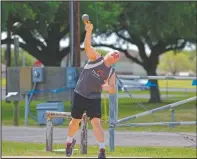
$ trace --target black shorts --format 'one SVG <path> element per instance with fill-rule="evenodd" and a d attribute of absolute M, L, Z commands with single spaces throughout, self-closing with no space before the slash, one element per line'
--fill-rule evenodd
<path fill-rule="evenodd" d="M 73 100 L 71 110 L 71 116 L 76 119 L 81 119 L 84 112 L 86 111 L 87 116 L 91 119 L 94 118 L 101 118 L 101 99 L 90 99 L 86 98 L 75 92 L 73 94 Z"/>

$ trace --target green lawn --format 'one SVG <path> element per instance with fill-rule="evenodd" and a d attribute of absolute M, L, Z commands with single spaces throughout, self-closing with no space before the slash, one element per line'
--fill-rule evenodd
<path fill-rule="evenodd" d="M 171 88 L 169 87 L 174 88 L 195 88 L 195 86 L 192 86 L 192 80 L 167 80 L 169 81 L 165 80 L 158 80 L 159 87 L 162 88 L 168 87 Z"/>
<path fill-rule="evenodd" d="M 169 91 L 160 91 L 160 95 L 166 95 L 167 98 L 167 95 L 181 95 L 186 97 L 189 96 L 196 96 L 196 92 L 190 92 L 186 90 L 182 92 L 180 91 L 181 92 Z M 135 96 L 135 94 L 145 94 L 149 95 L 150 93 L 150 91 L 148 90 L 130 90 L 132 91 L 128 91 Z M 117 92 L 121 94 L 128 93 L 124 91 L 125 92 L 122 91 Z"/>
<path fill-rule="evenodd" d="M 106 153 L 107 157 L 143 157 L 162 158 L 195 158 L 196 156 L 196 150 L 195 148 L 191 148 L 167 147 L 117 147 L 119 146 L 115 147 L 115 152 L 109 152 L 108 147 L 106 149 Z M 45 144 L 32 143 L 28 143 L 12 142 L 2 141 L 2 156 L 65 156 L 65 152 L 45 152 Z M 97 157 L 98 147 L 96 146 L 88 146 L 88 154 L 86 155 L 81 155 L 80 153 L 80 149 L 79 145 L 76 145 L 74 153 L 72 157 Z M 63 149 L 65 148 L 63 144 L 54 144 L 54 150 L 57 149 Z"/>
<path fill-rule="evenodd" d="M 5 88 L 6 84 L 6 78 L 4 77 L 2 77 L 1 80 L 2 87 Z"/>
<path fill-rule="evenodd" d="M 136 105 L 136 102 L 140 102 L 139 101 L 143 103 L 147 109 L 151 109 L 169 104 L 183 99 L 183 98 L 175 98 L 166 100 L 162 103 L 154 104 L 147 103 L 148 100 L 144 99 L 134 99 L 126 98 L 124 99 L 119 99 L 119 119 L 139 113 L 143 112 L 145 110 L 144 109 Z M 196 121 L 196 102 L 194 101 L 180 106 L 175 109 L 175 121 Z M 117 130 L 121 130 L 142 131 L 163 131 L 190 132 L 195 132 L 196 130 L 196 126 L 192 125 L 190 126 L 177 126 L 174 128 L 170 128 L 167 126 L 161 126 L 139 127 L 131 127 L 117 128 Z M 171 111 L 169 110 L 165 110 L 160 112 L 154 113 L 154 115 L 149 115 L 130 121 L 131 122 L 156 122 L 171 121 Z M 4 100 L 2 103 L 2 125 L 12 125 L 13 121 L 12 122 L 13 114 L 13 104 L 11 103 L 6 103 Z M 24 125 L 24 101 L 19 102 L 19 112 L 20 118 L 19 122 L 21 126 Z M 31 111 L 34 116 L 36 116 L 36 105 L 37 103 L 41 103 L 43 101 L 32 101 L 31 106 Z M 29 116 L 29 125 L 32 126 L 37 126 L 37 122 L 32 119 Z M 108 100 L 107 102 L 107 112 L 104 112 L 104 108 L 103 111 L 103 119 L 108 118 Z M 64 102 L 65 104 L 65 111 L 70 111 L 70 103 L 68 102 Z M 62 126 L 60 127 L 67 127 L 69 122 L 68 120 L 65 120 Z M 108 125 L 107 123 L 103 123 L 104 128 L 108 130 Z M 91 124 L 88 124 L 88 128 L 91 129 Z M 186 96 L 188 97 L 183 97 L 185 98 L 189 98 L 191 96 Z"/>
<path fill-rule="evenodd" d="M 166 87 L 171 88 L 187 88 L 185 89 L 190 88 L 195 88 L 195 86 L 192 86 L 192 80 L 167 80 L 169 81 L 165 80 L 158 80 L 159 88 L 168 88 Z M 5 77 L 2 77 L 2 85 L 4 88 L 6 84 L 6 80 Z"/>

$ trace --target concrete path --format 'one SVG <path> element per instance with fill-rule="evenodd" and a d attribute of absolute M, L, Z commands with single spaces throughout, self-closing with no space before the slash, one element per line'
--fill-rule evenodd
<path fill-rule="evenodd" d="M 193 142 L 185 140 L 181 135 L 176 133 L 160 132 L 141 132 L 119 131 L 115 131 L 115 145 L 118 146 L 160 146 L 185 147 L 196 146 L 195 142 Z M 45 128 L 35 127 L 22 127 L 6 126 L 2 126 L 2 141 L 8 141 L 25 142 L 44 143 L 46 142 L 46 138 L 45 134 L 46 134 Z M 64 144 L 67 136 L 67 128 L 61 128 L 55 127 L 54 130 L 54 143 L 60 143 Z M 96 145 L 95 137 L 94 136 L 92 130 L 88 130 L 88 144 L 91 145 Z M 196 141 L 196 133 L 182 133 L 193 139 L 195 141 Z M 108 131 L 105 131 L 105 137 L 107 146 L 109 142 L 109 135 Z M 80 131 L 76 133 L 77 144 L 80 144 Z"/>

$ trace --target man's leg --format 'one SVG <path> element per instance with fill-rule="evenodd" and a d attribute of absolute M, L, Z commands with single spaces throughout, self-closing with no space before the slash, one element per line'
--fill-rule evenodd
<path fill-rule="evenodd" d="M 66 156 L 71 156 L 73 152 L 73 151 L 76 141 L 74 138 L 75 133 L 76 133 L 79 128 L 79 124 L 81 120 L 82 119 L 78 119 L 72 118 L 72 119 L 69 124 L 68 131 L 68 135 L 66 143 Z"/>
<path fill-rule="evenodd" d="M 84 110 L 83 103 L 84 105 L 83 99 L 79 94 L 75 93 L 74 94 L 73 103 L 71 111 L 72 120 L 70 121 L 68 129 L 68 135 L 66 143 L 66 156 L 71 156 L 73 152 L 74 144 L 75 146 L 76 140 L 74 138 L 75 133 L 77 132 L 79 128 L 79 124 L 82 118 L 82 117 Z"/>
<path fill-rule="evenodd" d="M 78 119 L 72 118 L 72 119 L 69 124 L 68 130 L 68 134 L 67 143 L 72 143 L 73 137 L 75 134 L 79 129 L 79 124 L 81 120 L 82 119 Z"/>
<path fill-rule="evenodd" d="M 104 131 L 101 124 L 101 99 L 93 99 L 95 100 L 90 100 L 90 105 L 88 107 L 87 112 L 87 116 L 90 117 L 91 122 L 93 129 L 94 134 L 99 145 L 99 151 L 98 158 L 106 158 L 105 151 L 104 133 Z"/>
<path fill-rule="evenodd" d="M 104 131 L 101 124 L 100 119 L 101 118 L 93 118 L 91 121 L 91 123 L 93 127 L 93 131 L 97 141 L 98 141 L 99 147 L 101 149 L 105 149 L 104 136 Z"/>

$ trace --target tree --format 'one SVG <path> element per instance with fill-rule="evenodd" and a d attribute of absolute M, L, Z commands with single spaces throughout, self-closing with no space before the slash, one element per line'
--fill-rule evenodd
<path fill-rule="evenodd" d="M 196 2 L 115 2 L 80 2 L 81 15 L 85 13 L 90 14 L 90 18 L 94 25 L 95 29 L 94 35 L 106 38 L 114 34 L 118 37 L 116 42 L 109 44 L 95 41 L 94 46 L 106 46 L 123 52 L 128 58 L 142 66 L 146 71 L 148 75 L 156 75 L 156 69 L 159 63 L 159 56 L 164 53 L 171 50 L 179 50 L 185 47 L 188 42 L 196 42 Z M 5 6 L 2 12 L 2 24 L 8 22 L 13 26 L 11 30 L 14 35 L 18 35 L 25 41 L 20 43 L 20 47 L 42 62 L 46 66 L 59 66 L 62 58 L 70 53 L 69 45 L 64 48 L 60 48 L 59 44 L 60 40 L 68 37 L 69 33 L 69 7 L 68 2 L 64 1 L 42 2 L 17 2 L 3 1 L 1 6 Z M 151 97 L 150 102 L 160 102 L 160 95 L 158 87 L 151 87 L 150 91 Z M 133 44 L 137 46 L 139 51 L 140 59 L 134 58 L 125 45 L 129 45 Z M 84 26 L 81 24 L 81 43 L 84 39 Z M 2 40 L 2 44 L 6 44 L 14 40 L 7 39 Z M 150 55 L 146 54 L 145 48 L 146 44 L 150 49 Z M 157 80 L 153 80 L 150 82 L 157 84 Z M 18 22 L 18 25 L 12 25 Z"/>
<path fill-rule="evenodd" d="M 111 25 L 107 23 L 103 28 L 107 28 L 96 34 L 101 35 L 106 38 L 112 35 L 116 35 L 117 39 L 114 43 L 108 44 L 104 42 L 99 41 L 94 43 L 94 46 L 103 46 L 118 50 L 122 52 L 130 59 L 143 67 L 146 71 L 148 76 L 156 76 L 156 70 L 159 63 L 159 56 L 171 50 L 180 50 L 184 48 L 188 42 L 192 42 L 196 43 L 196 2 L 115 2 L 120 5 L 121 9 L 121 13 L 117 17 L 117 23 Z M 149 102 L 161 102 L 160 96 L 159 87 L 150 87 L 150 98 Z M 135 58 L 129 51 L 126 46 L 131 44 L 136 45 L 139 51 L 140 59 Z M 150 55 L 145 52 L 145 45 L 150 49 Z M 157 80 L 151 80 L 152 83 L 157 84 Z M 102 19 L 106 18 L 104 13 Z M 101 13 L 104 10 L 100 10 Z"/>
<path fill-rule="evenodd" d="M 64 1 L 40 2 L 42 1 L 26 2 L 2 1 L 2 31 L 8 31 L 8 21 L 12 35 L 18 35 L 25 42 L 20 42 L 20 47 L 26 51 L 40 61 L 46 66 L 59 66 L 62 59 L 70 53 L 70 49 L 69 44 L 63 48 L 60 48 L 59 42 L 63 39 L 69 38 L 69 2 Z M 96 22 L 96 7 L 94 2 L 80 2 L 80 10 L 81 14 L 88 13 L 93 21 Z M 80 37 L 81 43 L 84 41 L 85 31 L 83 23 L 81 21 L 80 30 Z M 3 44 L 13 43 L 13 39 L 5 39 L 0 41 Z M 99 2 L 100 5 L 104 5 L 104 2 Z M 115 19 L 112 15 L 113 22 Z"/>
<path fill-rule="evenodd" d="M 170 72 L 174 75 L 175 75 L 180 72 L 182 71 L 186 71 L 189 72 L 191 67 L 191 62 L 190 64 L 191 60 L 190 61 L 189 57 L 188 53 L 183 53 L 175 54 L 174 52 L 170 51 L 166 53 L 160 57 L 160 63 L 158 67 L 161 70 L 166 72 Z"/>
<path fill-rule="evenodd" d="M 69 53 L 69 46 L 65 47 L 66 48 L 61 49 L 59 45 L 60 40 L 64 38 L 69 34 L 69 7 L 68 2 L 41 2 L 37 1 L 33 2 L 17 2 L 3 1 L 2 4 L 5 8 L 2 14 L 4 18 L 3 27 L 7 21 L 11 21 L 10 22 L 12 26 L 11 30 L 14 35 L 18 35 L 22 38 L 24 42 L 20 42 L 20 47 L 27 51 L 30 54 L 42 62 L 46 66 L 59 66 L 62 58 Z M 10 39 L 2 40 L 2 44 L 6 44 L 10 42 L 13 43 L 13 39 L 9 40 Z M 28 11 L 21 14 L 21 10 Z M 5 26 L 4 29 L 5 31 Z"/>
<path fill-rule="evenodd" d="M 196 75 L 197 73 L 196 62 L 197 64 L 196 55 L 192 60 L 191 67 L 191 71 L 193 71 Z"/>
<path fill-rule="evenodd" d="M 21 18 L 22 19 L 27 18 L 31 18 L 31 19 L 35 18 L 35 15 L 33 10 L 28 5 L 29 3 L 18 2 L 14 2 L 2 1 L 1 4 L 2 13 L 1 18 L 2 18 L 1 21 L 2 21 L 1 26 L 1 30 L 3 31 L 7 31 L 7 22 L 9 18 L 9 16 L 14 15 L 20 16 Z"/>
<path fill-rule="evenodd" d="M 31 66 L 35 63 L 36 59 L 34 58 L 29 54 L 23 50 L 21 49 L 19 49 L 18 64 L 19 68 L 21 66 L 23 66 L 23 56 L 25 59 L 25 66 Z M 2 64 L 6 64 L 5 57 L 5 50 L 3 47 L 1 51 Z M 14 53 L 14 49 L 12 49 L 11 52 L 12 52 L 11 55 L 11 61 L 14 61 L 15 56 Z M 14 66 L 16 65 L 13 63 L 11 63 L 12 68 Z"/>
<path fill-rule="evenodd" d="M 197 52 L 195 51 L 193 51 L 189 53 L 190 65 L 190 69 L 193 73 L 197 74 L 197 67 L 196 69 L 197 65 L 197 61 L 196 60 L 197 56 Z"/>

